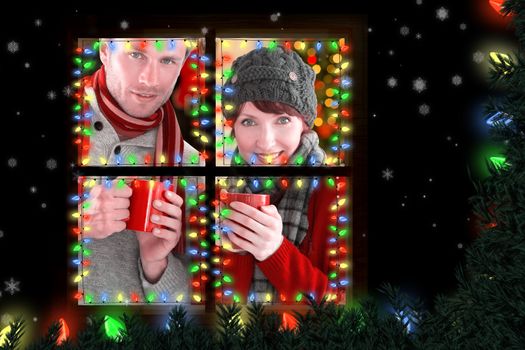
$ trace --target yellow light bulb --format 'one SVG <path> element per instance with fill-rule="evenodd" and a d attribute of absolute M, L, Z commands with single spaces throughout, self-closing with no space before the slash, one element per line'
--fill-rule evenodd
<path fill-rule="evenodd" d="M 179 302 L 181 302 L 183 299 L 184 298 L 184 294 L 180 294 L 176 297 L 176 301 Z"/>
<path fill-rule="evenodd" d="M 346 200 L 346 198 L 343 198 L 338 201 L 338 205 L 341 206 L 345 204 Z"/>
<path fill-rule="evenodd" d="M 298 188 L 302 188 L 303 182 L 300 178 L 298 181 L 297 179 L 297 186 Z"/>
<path fill-rule="evenodd" d="M 197 238 L 197 236 L 198 236 L 196 232 L 191 232 L 189 235 L 190 238 Z"/>
<path fill-rule="evenodd" d="M 243 179 L 239 179 L 241 180 L 238 180 L 236 186 L 239 187 L 243 185 L 244 184 L 244 180 Z"/>
<path fill-rule="evenodd" d="M 119 293 L 117 297 L 117 299 L 120 303 L 121 302 L 123 301 L 123 297 L 122 293 Z"/>
<path fill-rule="evenodd" d="M 202 299 L 200 295 L 194 294 L 193 297 L 194 300 L 198 302 L 200 302 Z"/>
<path fill-rule="evenodd" d="M 99 158 L 100 164 L 105 165 L 107 165 L 107 160 L 103 157 L 101 157 Z"/>
<path fill-rule="evenodd" d="M 229 111 L 233 109 L 233 106 L 229 104 L 227 104 L 226 106 L 225 104 L 225 108 L 228 112 Z"/>
<path fill-rule="evenodd" d="M 265 301 L 267 302 L 271 302 L 272 297 L 270 293 L 267 293 L 265 296 Z"/>
<path fill-rule="evenodd" d="M 7 340 L 7 333 L 8 335 L 11 331 L 11 327 L 12 326 L 8 325 L 0 331 L 0 346 L 4 346 Z"/>
<path fill-rule="evenodd" d="M 81 215 L 77 212 L 76 212 L 72 214 L 72 217 L 75 218 L 79 218 L 80 216 Z"/>
<path fill-rule="evenodd" d="M 89 158 L 86 158 L 82 160 L 81 164 L 85 166 L 85 165 L 89 164 L 90 160 Z"/>
<path fill-rule="evenodd" d="M 161 163 L 164 163 L 166 159 L 164 155 L 161 155 L 160 160 Z"/>
<path fill-rule="evenodd" d="M 330 250 L 329 254 L 330 252 L 330 255 L 336 255 L 337 251 L 335 249 L 331 249 L 333 250 Z"/>

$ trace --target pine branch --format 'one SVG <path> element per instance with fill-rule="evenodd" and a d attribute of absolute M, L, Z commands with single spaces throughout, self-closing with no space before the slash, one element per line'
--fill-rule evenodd
<path fill-rule="evenodd" d="M 11 330 L 6 336 L 4 344 L 0 349 L 3 350 L 13 350 L 17 349 L 20 345 L 21 339 L 25 332 L 25 323 L 20 316 L 14 322 L 10 323 Z"/>

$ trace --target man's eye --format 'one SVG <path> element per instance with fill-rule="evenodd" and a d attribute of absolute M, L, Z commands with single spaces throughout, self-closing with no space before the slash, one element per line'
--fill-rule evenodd
<path fill-rule="evenodd" d="M 255 122 L 251 119 L 245 119 L 241 121 L 241 125 L 246 126 L 254 126 L 255 124 Z"/>
<path fill-rule="evenodd" d="M 174 64 L 178 63 L 173 59 L 169 58 L 163 58 L 162 60 L 161 58 L 161 63 L 166 64 Z"/>
<path fill-rule="evenodd" d="M 143 58 L 145 56 L 141 53 L 137 52 L 130 52 L 130 54 L 129 54 L 132 58 L 139 59 Z"/>
<path fill-rule="evenodd" d="M 289 117 L 286 117 L 282 116 L 284 117 L 279 117 L 278 120 L 278 124 L 287 124 L 292 121 L 291 120 Z"/>

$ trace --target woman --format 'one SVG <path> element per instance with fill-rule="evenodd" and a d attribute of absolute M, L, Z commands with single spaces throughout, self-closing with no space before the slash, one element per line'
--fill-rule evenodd
<path fill-rule="evenodd" d="M 233 292 L 243 300 L 294 302 L 299 294 L 306 293 L 319 300 L 326 294 L 337 295 L 338 300 L 344 299 L 344 290 L 331 288 L 327 275 L 330 263 L 328 234 L 331 217 L 329 209 L 336 200 L 336 189 L 328 186 L 321 180 L 317 186 L 312 178 L 304 179 L 301 187 L 282 181 L 275 181 L 271 190 L 265 189 L 253 178 L 248 178 L 241 187 L 236 187 L 236 179 L 231 179 L 228 191 L 246 193 L 266 193 L 271 195 L 271 205 L 263 206 L 259 210 L 241 202 L 230 202 L 228 214 L 221 222 L 223 246 L 233 245 L 242 252 L 225 251 L 224 261 L 230 262 L 223 267 L 223 274 L 232 278 Z M 314 89 L 315 73 L 301 58 L 298 54 L 282 47 L 271 49 L 263 48 L 254 50 L 235 60 L 232 67 L 234 75 L 224 84 L 232 94 L 223 96 L 223 103 L 233 105 L 229 112 L 224 108 L 225 117 L 232 121 L 237 148 L 233 156 L 234 164 L 263 165 L 323 165 L 326 155 L 320 147 L 317 134 L 311 130 L 316 115 L 317 101 Z"/>

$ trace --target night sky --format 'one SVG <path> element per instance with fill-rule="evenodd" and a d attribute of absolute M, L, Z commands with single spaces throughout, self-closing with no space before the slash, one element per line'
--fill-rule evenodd
<path fill-rule="evenodd" d="M 319 15 L 328 16 L 332 13 L 354 13 L 368 15 L 368 194 L 369 291 L 374 295 L 382 282 L 389 282 L 413 296 L 422 297 L 430 304 L 437 293 L 452 293 L 456 285 L 454 272 L 463 259 L 465 249 L 477 235 L 468 201 L 474 190 L 468 175 L 468 168 L 475 179 L 483 175 L 478 164 L 487 143 L 483 115 L 483 105 L 489 94 L 486 81 L 488 51 L 501 49 L 511 53 L 516 45 L 512 32 L 485 1 L 457 1 L 403 0 L 387 6 L 382 4 L 353 7 L 344 5 L 314 10 Z M 75 169 L 71 167 L 75 155 L 71 142 L 71 75 L 72 55 L 70 43 L 74 41 L 73 23 L 95 15 L 94 10 L 64 9 L 62 15 L 22 10 L 4 13 L 0 22 L 0 73 L 3 78 L 3 103 L 0 145 L 0 173 L 3 201 L 0 217 L 0 316 L 12 311 L 15 305 L 22 305 L 36 324 L 47 318 L 54 307 L 71 300 L 67 287 L 71 278 L 66 269 L 70 264 L 68 239 L 72 208 L 67 198 L 73 191 Z M 309 9 L 266 5 L 259 13 L 262 19 L 279 21 L 285 26 L 287 14 L 307 13 Z M 123 20 L 133 29 L 134 22 L 128 19 L 138 14 L 122 11 L 115 15 L 104 15 L 105 22 L 113 25 L 113 32 L 125 35 Z M 241 8 L 220 8 L 215 12 L 224 18 L 241 16 Z"/>

